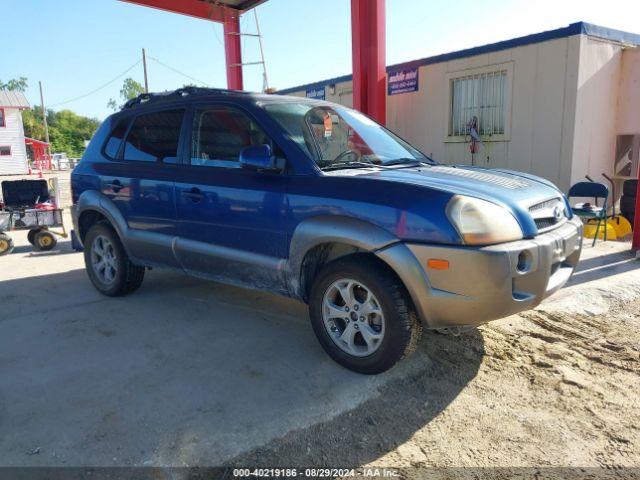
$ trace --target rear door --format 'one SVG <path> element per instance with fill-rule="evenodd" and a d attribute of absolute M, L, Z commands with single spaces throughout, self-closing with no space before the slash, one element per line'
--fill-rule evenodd
<path fill-rule="evenodd" d="M 185 108 L 175 108 L 142 113 L 131 119 L 128 128 L 124 126 L 125 122 L 117 126 L 105 147 L 105 154 L 112 156 L 112 161 L 101 166 L 102 188 L 103 194 L 114 202 L 124 218 L 128 227 L 128 236 L 126 240 L 133 256 L 151 264 L 178 266 L 171 247 L 173 241 L 177 234 L 174 179 L 179 162 L 180 140 L 185 114 Z"/>
<path fill-rule="evenodd" d="M 249 113 L 239 108 L 223 105 L 212 105 L 196 108 L 192 113 L 190 143 L 176 190 L 177 213 L 179 224 L 178 256 L 185 269 L 193 273 L 224 281 L 278 291 L 284 290 L 283 267 L 287 252 L 287 219 L 289 215 L 286 192 L 289 179 L 288 174 L 251 171 L 240 167 L 239 158 L 241 150 L 248 146 L 269 144 L 277 156 L 284 155 Z"/>

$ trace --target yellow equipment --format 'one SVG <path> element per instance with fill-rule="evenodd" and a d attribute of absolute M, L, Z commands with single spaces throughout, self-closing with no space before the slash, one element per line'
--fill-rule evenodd
<path fill-rule="evenodd" d="M 616 240 L 619 238 L 611 220 L 606 221 L 602 220 L 598 233 L 597 239 L 605 239 L 605 229 L 606 231 L 606 240 Z M 597 229 L 597 225 L 598 221 L 591 218 L 584 226 L 584 238 L 594 238 Z"/>

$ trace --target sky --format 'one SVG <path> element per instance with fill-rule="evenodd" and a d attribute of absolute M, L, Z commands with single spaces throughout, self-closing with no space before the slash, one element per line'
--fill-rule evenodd
<path fill-rule="evenodd" d="M 164 91 L 195 83 L 215 87 L 226 87 L 222 28 L 219 24 L 112 0 L 0 0 L 0 15 L 3 19 L 0 50 L 0 80 L 24 76 L 30 80 L 27 97 L 32 105 L 40 104 L 37 81 L 43 81 L 46 107 L 56 110 L 67 108 L 83 115 L 102 119 L 111 113 L 107 105 L 110 98 L 117 98 L 124 78 L 131 77 L 142 83 L 141 48 L 147 49 L 150 91 Z M 583 21 L 640 34 L 640 2 L 636 0 L 462 0 L 452 1 L 425 0 L 387 0 L 387 65 L 458 50 L 562 27 L 577 21 Z M 269 86 L 281 89 L 351 73 L 350 1 L 346 0 L 269 0 L 256 9 L 263 37 Z M 245 89 L 259 91 L 262 87 L 262 66 L 245 66 L 244 71 Z M 257 38 L 243 37 L 243 62 L 260 60 Z M 244 33 L 256 33 L 255 20 L 252 12 L 243 16 L 240 27 Z"/>

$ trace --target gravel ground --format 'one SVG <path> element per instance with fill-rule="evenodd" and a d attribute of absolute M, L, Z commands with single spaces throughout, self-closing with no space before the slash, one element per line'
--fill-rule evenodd
<path fill-rule="evenodd" d="M 289 465 L 303 462 L 313 465 L 369 466 L 404 468 L 409 478 L 414 467 L 523 467 L 534 466 L 622 468 L 640 467 L 640 304 L 637 279 L 639 262 L 622 255 L 628 266 L 622 273 L 580 285 L 578 280 L 554 301 L 546 302 L 536 310 L 494 322 L 456 338 L 434 334 L 425 335 L 420 349 L 430 360 L 421 371 L 389 383 L 379 390 L 379 395 L 325 423 L 294 432 L 268 445 L 237 457 L 233 462 L 238 465 L 256 464 Z"/>

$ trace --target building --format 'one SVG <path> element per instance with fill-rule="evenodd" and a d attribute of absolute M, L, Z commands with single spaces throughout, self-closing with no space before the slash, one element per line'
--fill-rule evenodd
<path fill-rule="evenodd" d="M 572 183 L 583 180 L 587 174 L 596 181 L 604 172 L 622 179 L 636 176 L 640 143 L 640 48 L 640 36 L 580 22 L 559 29 L 395 65 L 387 68 L 387 126 L 439 162 L 506 168 L 533 173 L 549 179 L 566 191 Z M 282 90 L 277 93 L 324 99 L 352 107 L 351 75 Z M 470 128 L 475 118 L 480 142 L 475 144 L 476 153 L 472 154 Z"/>
<path fill-rule="evenodd" d="M 27 100 L 22 92 L 0 90 L 0 175 L 13 174 L 27 174 L 29 170 L 21 111 L 30 108 Z"/>

